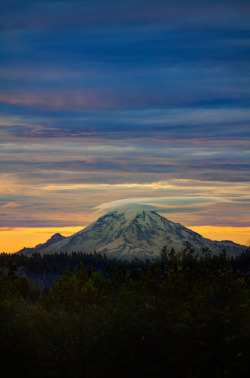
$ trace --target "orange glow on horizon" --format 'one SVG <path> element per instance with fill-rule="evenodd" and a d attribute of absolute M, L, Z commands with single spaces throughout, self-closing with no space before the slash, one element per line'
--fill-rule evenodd
<path fill-rule="evenodd" d="M 44 243 L 56 233 L 60 233 L 64 236 L 69 236 L 83 229 L 83 226 L 72 227 L 36 228 L 0 228 L 0 252 L 11 253 L 16 252 L 25 247 L 35 247 L 37 244 Z"/>
<path fill-rule="evenodd" d="M 41 228 L 0 228 L 0 237 L 1 243 L 0 248 L 0 252 L 13 253 L 25 247 L 35 247 L 37 244 L 44 243 L 53 235 L 58 232 L 65 236 L 69 236 L 83 229 L 83 226 L 75 226 L 77 227 Z M 213 240 L 230 240 L 236 243 L 248 246 L 250 245 L 250 227 L 227 227 L 205 226 L 195 226 L 190 228 L 204 237 Z"/>
<path fill-rule="evenodd" d="M 250 227 L 227 227 L 207 226 L 194 226 L 189 228 L 200 234 L 204 237 L 213 240 L 220 241 L 225 240 L 229 240 L 234 242 L 240 244 L 248 246 L 250 245 Z"/>

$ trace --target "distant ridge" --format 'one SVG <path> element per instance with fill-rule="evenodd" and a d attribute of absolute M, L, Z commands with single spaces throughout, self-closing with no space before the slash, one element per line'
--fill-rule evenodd
<path fill-rule="evenodd" d="M 111 257 L 116 257 L 120 259 L 132 259 L 136 257 L 142 259 L 159 257 L 161 251 L 164 246 L 168 246 L 169 249 L 174 248 L 176 252 L 183 250 L 185 242 L 191 243 L 197 253 L 201 253 L 202 249 L 209 248 L 212 254 L 220 254 L 224 248 L 229 255 L 236 255 L 246 249 L 247 247 L 230 241 L 212 241 L 203 237 L 199 234 L 177 223 L 172 222 L 161 216 L 154 211 L 144 210 L 123 209 L 110 212 L 101 217 L 84 229 L 69 237 L 64 237 L 59 234 L 56 234 L 44 244 L 40 244 L 34 248 L 25 248 L 18 252 L 28 255 L 37 252 L 44 254 L 49 254 L 57 252 L 82 252 L 91 253 L 95 251 L 105 254 Z"/>
<path fill-rule="evenodd" d="M 25 247 L 18 252 L 18 254 L 21 254 L 30 255 L 37 252 L 41 253 L 41 252 L 43 249 L 55 244 L 56 243 L 65 239 L 67 237 L 62 236 L 60 233 L 56 233 L 49 239 L 44 243 L 38 245 L 32 248 L 27 248 Z"/>

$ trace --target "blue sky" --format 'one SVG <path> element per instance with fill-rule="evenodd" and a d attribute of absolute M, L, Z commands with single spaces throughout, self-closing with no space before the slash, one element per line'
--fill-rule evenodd
<path fill-rule="evenodd" d="M 189 226 L 202 225 L 249 227 L 249 162 L 250 26 L 250 3 L 246 1 L 153 1 L 143 0 L 125 1 L 37 1 L 1 1 L 0 30 L 0 48 L 1 174 L 0 227 L 35 227 L 84 226 L 94 219 L 93 208 L 107 202 L 133 198 L 202 196 L 207 197 L 214 196 L 223 200 L 215 204 L 184 205 L 182 201 L 175 209 L 163 208 L 164 213 L 171 213 L 171 219 Z"/>

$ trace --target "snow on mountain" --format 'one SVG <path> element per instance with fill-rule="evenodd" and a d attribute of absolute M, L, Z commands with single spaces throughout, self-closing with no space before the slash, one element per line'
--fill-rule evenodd
<path fill-rule="evenodd" d="M 106 214 L 80 232 L 39 249 L 40 254 L 44 254 L 58 252 L 92 252 L 97 251 L 111 257 L 117 257 L 121 259 L 131 259 L 135 257 L 142 259 L 155 257 L 159 256 L 162 248 L 167 245 L 170 249 L 173 247 L 177 253 L 182 250 L 186 241 L 192 244 L 197 252 L 201 252 L 202 248 L 208 247 L 213 253 L 218 254 L 225 248 L 229 254 L 236 254 L 246 249 L 246 247 L 232 242 L 215 242 L 204 238 L 197 233 L 177 223 L 172 222 L 161 216 L 154 211 L 133 209 L 129 208 L 115 211 Z"/>

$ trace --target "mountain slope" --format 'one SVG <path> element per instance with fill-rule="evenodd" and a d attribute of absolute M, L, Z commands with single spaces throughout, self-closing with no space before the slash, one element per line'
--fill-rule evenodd
<path fill-rule="evenodd" d="M 181 224 L 172 222 L 153 211 L 136 211 L 129 209 L 111 212 L 103 216 L 83 230 L 69 237 L 39 249 L 40 254 L 59 252 L 74 252 L 72 251 L 92 252 L 96 251 L 101 253 L 105 253 L 109 256 L 118 257 L 121 259 L 131 259 L 135 257 L 143 259 L 159 256 L 163 246 L 167 245 L 171 250 L 172 246 L 177 252 L 183 250 L 183 244 L 187 241 L 192 244 L 197 252 L 201 252 L 202 248 L 209 248 L 213 253 L 218 254 L 225 248 L 229 254 L 236 254 L 246 249 L 246 247 L 232 242 L 214 242 L 183 226 Z"/>
<path fill-rule="evenodd" d="M 34 253 L 40 253 L 46 248 L 52 246 L 56 243 L 60 241 L 65 239 L 67 237 L 62 236 L 60 233 L 56 233 L 49 239 L 44 243 L 38 245 L 32 248 L 27 248 L 25 247 L 18 252 L 19 254 L 30 255 Z"/>

